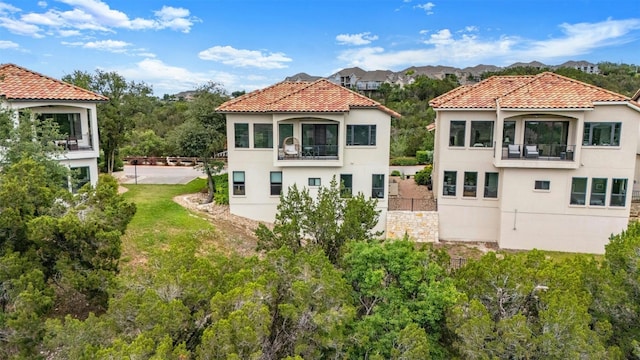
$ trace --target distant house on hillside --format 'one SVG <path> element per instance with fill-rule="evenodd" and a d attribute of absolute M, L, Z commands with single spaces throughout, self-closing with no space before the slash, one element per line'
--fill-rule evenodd
<path fill-rule="evenodd" d="M 585 61 L 568 61 L 556 67 L 559 68 L 571 68 L 579 70 L 586 73 L 593 74 L 599 74 L 599 69 L 597 64 L 593 64 L 589 62 Z"/>
<path fill-rule="evenodd" d="M 433 186 L 438 206 L 440 239 L 451 241 L 496 242 L 500 247 L 510 249 L 539 249 L 572 252 L 602 253 L 610 235 L 626 229 L 629 219 L 633 184 L 639 181 L 637 154 L 640 154 L 640 105 L 637 101 L 610 91 L 549 72 L 532 76 L 495 76 L 476 84 L 459 87 L 432 100 L 430 104 L 436 112 L 436 129 L 434 155 Z"/>
<path fill-rule="evenodd" d="M 270 222 L 274 221 L 281 191 L 295 184 L 300 188 L 307 187 L 313 196 L 317 193 L 320 186 L 328 186 L 333 177 L 344 185 L 344 192 L 350 194 L 362 193 L 377 200 L 381 215 L 377 230 L 385 230 L 388 201 L 388 185 L 391 118 L 398 118 L 399 114 L 364 96 L 325 79 L 312 82 L 282 82 L 228 101 L 218 107 L 217 111 L 225 114 L 227 123 L 228 153 L 228 167 L 230 187 L 229 201 L 231 213 L 253 219 Z"/>
<path fill-rule="evenodd" d="M 367 71 L 357 80 L 356 84 L 356 88 L 361 91 L 374 90 L 378 90 L 383 83 L 388 82 L 393 72 L 388 70 L 377 70 L 373 71 Z"/>
<path fill-rule="evenodd" d="M 350 68 L 347 68 L 329 76 L 327 79 L 332 82 L 339 85 L 349 88 L 355 88 L 358 80 L 362 78 L 366 72 L 358 67 L 354 67 Z"/>
<path fill-rule="evenodd" d="M 289 82 L 312 82 L 320 79 L 323 77 L 317 76 L 312 76 L 307 74 L 307 73 L 302 72 L 291 76 L 287 77 L 283 80 Z"/>
<path fill-rule="evenodd" d="M 74 185 L 81 186 L 88 182 L 93 185 L 97 184 L 98 174 L 97 160 L 99 156 L 98 125 L 96 104 L 108 101 L 106 97 L 13 64 L 1 64 L 0 69 L 0 107 L 13 113 L 16 122 L 21 110 L 30 110 L 34 116 L 43 119 L 49 119 L 58 124 L 62 136 L 56 143 L 67 150 L 58 160 L 64 165 L 77 170 L 77 181 Z"/>

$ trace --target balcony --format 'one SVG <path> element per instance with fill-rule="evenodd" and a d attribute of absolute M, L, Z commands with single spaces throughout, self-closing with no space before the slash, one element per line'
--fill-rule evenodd
<path fill-rule="evenodd" d="M 494 165 L 498 167 L 513 167 L 536 168 L 563 168 L 570 169 L 577 168 L 576 149 L 576 145 L 550 144 L 504 144 L 503 148 L 497 148 L 495 152 L 499 152 L 494 159 Z"/>
<path fill-rule="evenodd" d="M 338 149 L 338 145 L 326 144 L 328 145 L 305 145 L 298 148 L 299 150 L 285 152 L 283 148 L 279 148 L 278 156 L 278 160 L 294 161 L 305 160 L 339 160 Z"/>

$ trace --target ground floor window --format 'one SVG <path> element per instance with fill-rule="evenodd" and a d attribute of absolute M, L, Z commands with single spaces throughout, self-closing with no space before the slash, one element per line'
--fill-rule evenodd
<path fill-rule="evenodd" d="M 593 178 L 592 181 L 591 188 L 590 205 L 599 206 L 604 206 L 605 204 L 606 193 L 607 183 L 607 178 Z"/>
<path fill-rule="evenodd" d="M 498 188 L 498 173 L 493 172 L 492 172 L 485 173 L 484 194 L 484 198 L 497 198 Z"/>
<path fill-rule="evenodd" d="M 243 171 L 235 171 L 232 173 L 233 181 L 233 195 L 245 195 L 245 172 Z"/>
<path fill-rule="evenodd" d="M 624 207 L 626 202 L 626 197 L 627 179 L 615 179 L 615 177 L 612 181 L 612 190 L 610 200 L 610 206 L 619 206 Z"/>
<path fill-rule="evenodd" d="M 319 178 L 308 178 L 308 186 L 321 186 L 321 179 Z"/>
<path fill-rule="evenodd" d="M 384 198 L 384 174 L 373 174 L 372 177 L 372 198 Z"/>
<path fill-rule="evenodd" d="M 477 172 L 465 172 L 464 175 L 464 180 L 463 197 L 476 197 L 477 191 Z"/>
<path fill-rule="evenodd" d="M 587 178 L 581 178 L 574 177 L 572 178 L 571 193 L 570 204 L 575 205 L 584 205 L 586 200 Z"/>
<path fill-rule="evenodd" d="M 448 196 L 454 196 L 457 194 L 456 193 L 457 171 L 446 171 L 445 170 L 443 180 L 444 178 L 443 185 L 443 195 Z"/>
<path fill-rule="evenodd" d="M 546 191 L 550 190 L 550 181 L 546 180 L 535 180 L 534 187 L 535 190 L 546 190 Z"/>
<path fill-rule="evenodd" d="M 279 196 L 281 194 L 282 190 L 282 172 L 270 172 L 270 194 L 275 196 Z"/>
<path fill-rule="evenodd" d="M 352 174 L 341 174 L 340 177 L 340 193 L 343 198 L 352 196 L 353 178 Z"/>
<path fill-rule="evenodd" d="M 76 193 L 81 187 L 90 182 L 90 167 L 77 167 L 75 168 L 71 168 L 71 183 L 72 193 Z"/>

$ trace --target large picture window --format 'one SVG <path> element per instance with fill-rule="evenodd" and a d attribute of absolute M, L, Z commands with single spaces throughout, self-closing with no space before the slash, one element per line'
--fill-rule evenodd
<path fill-rule="evenodd" d="M 254 124 L 254 148 L 273 148 L 273 129 L 272 124 Z"/>
<path fill-rule="evenodd" d="M 607 185 L 607 178 L 593 178 L 591 185 L 591 193 L 590 200 L 589 204 L 595 206 L 604 206 L 605 204 Z"/>
<path fill-rule="evenodd" d="M 372 177 L 372 198 L 384 198 L 384 174 L 373 174 Z"/>
<path fill-rule="evenodd" d="M 82 139 L 82 131 L 80 117 L 80 113 L 56 113 L 50 114 L 44 113 L 38 115 L 39 120 L 44 121 L 50 121 L 57 124 L 59 132 L 66 137 L 72 137 L 78 139 Z"/>
<path fill-rule="evenodd" d="M 620 144 L 621 123 L 617 122 L 606 123 L 590 122 L 586 122 L 584 126 L 583 141 L 583 145 L 588 146 L 619 146 Z"/>
<path fill-rule="evenodd" d="M 584 205 L 586 200 L 587 182 L 587 178 L 581 178 L 574 177 L 572 179 L 571 192 L 570 205 Z"/>
<path fill-rule="evenodd" d="M 615 177 L 612 181 L 612 188 L 610 200 L 610 206 L 615 206 L 624 207 L 626 203 L 626 199 L 627 179 L 615 179 Z"/>
<path fill-rule="evenodd" d="M 233 195 L 245 195 L 245 172 L 243 171 L 235 171 L 232 173 L 233 187 Z"/>
<path fill-rule="evenodd" d="M 455 196 L 456 194 L 457 171 L 445 171 L 444 173 L 443 190 L 443 195 L 448 196 Z"/>
<path fill-rule="evenodd" d="M 338 124 L 302 124 L 302 131 L 303 135 L 302 144 L 304 151 L 312 151 L 314 155 L 325 156 L 338 156 Z"/>
<path fill-rule="evenodd" d="M 449 146 L 461 147 L 465 147 L 465 137 L 466 121 L 451 121 L 450 126 L 450 135 Z"/>
<path fill-rule="evenodd" d="M 471 146 L 476 147 L 493 147 L 493 133 L 494 121 L 471 121 Z"/>
<path fill-rule="evenodd" d="M 367 145 L 371 146 L 376 145 L 376 125 L 347 125 L 347 145 L 352 146 L 358 146 Z"/>
<path fill-rule="evenodd" d="M 246 123 L 236 123 L 234 126 L 235 148 L 249 148 L 249 125 Z"/>

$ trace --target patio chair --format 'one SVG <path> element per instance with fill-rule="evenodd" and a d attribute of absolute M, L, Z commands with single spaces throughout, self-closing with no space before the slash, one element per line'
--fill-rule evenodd
<path fill-rule="evenodd" d="M 283 145 L 282 145 L 284 156 L 285 158 L 290 157 L 299 157 L 301 153 L 300 150 L 300 144 L 298 139 L 294 137 L 286 137 L 283 141 Z"/>
<path fill-rule="evenodd" d="M 515 144 L 509 144 L 508 147 L 508 158 L 520 158 L 520 146 Z"/>
<path fill-rule="evenodd" d="M 67 140 L 67 149 L 70 150 L 77 150 L 79 149 L 78 140 L 77 138 L 73 137 L 69 137 Z"/>
<path fill-rule="evenodd" d="M 524 150 L 524 154 L 525 158 L 530 159 L 535 159 L 539 158 L 539 153 L 537 145 L 526 145 Z"/>

